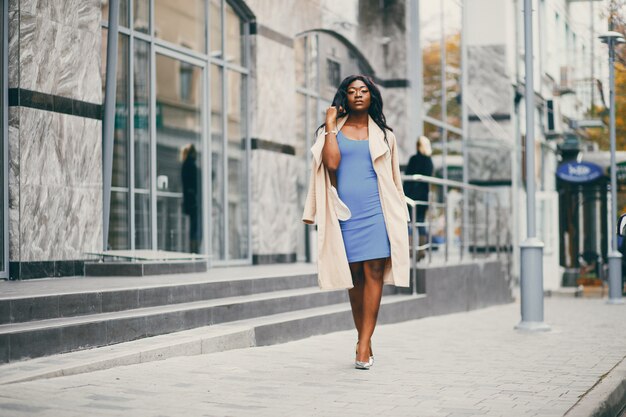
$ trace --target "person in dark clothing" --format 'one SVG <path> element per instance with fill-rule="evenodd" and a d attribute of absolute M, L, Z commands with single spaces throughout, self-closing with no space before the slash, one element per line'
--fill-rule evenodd
<path fill-rule="evenodd" d="M 194 144 L 189 144 L 184 147 L 181 152 L 182 161 L 181 176 L 183 191 L 183 213 L 189 216 L 189 231 L 190 253 L 199 253 L 200 246 L 202 239 L 202 234 L 200 185 L 200 171 L 196 165 L 197 153 Z"/>
<path fill-rule="evenodd" d="M 433 163 L 431 158 L 432 152 L 430 141 L 427 137 L 422 136 L 418 138 L 416 145 L 417 150 L 416 154 L 411 157 L 405 171 L 405 175 L 413 175 L 417 174 L 427 176 L 432 176 L 433 170 Z M 414 181 L 405 181 L 403 185 L 405 195 L 415 201 L 428 202 L 429 190 L 429 184 L 424 182 Z M 418 205 L 416 208 L 416 222 L 423 224 L 418 226 L 419 238 L 419 245 L 422 246 L 426 243 L 426 229 L 423 225 L 428 207 L 427 205 Z M 419 259 L 425 256 L 422 250 L 419 253 Z M 410 211 L 412 217 L 412 212 Z"/>

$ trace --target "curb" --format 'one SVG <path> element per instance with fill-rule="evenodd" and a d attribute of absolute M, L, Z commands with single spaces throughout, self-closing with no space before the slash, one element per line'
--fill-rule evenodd
<path fill-rule="evenodd" d="M 595 385 L 581 397 L 577 403 L 566 412 L 564 416 L 573 417 L 618 417 L 626 408 L 626 355 L 611 370 L 601 377 Z"/>

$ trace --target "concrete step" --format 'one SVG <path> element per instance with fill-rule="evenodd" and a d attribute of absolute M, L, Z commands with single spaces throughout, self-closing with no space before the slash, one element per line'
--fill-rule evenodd
<path fill-rule="evenodd" d="M 0 366 L 0 384 L 6 384 L 84 373 L 121 366 L 166 359 L 174 357 L 204 354 L 233 349 L 276 344 L 331 332 L 352 329 L 353 325 L 349 302 L 311 308 L 209 326 L 98 348 L 44 357 L 36 359 L 7 364 Z M 426 296 L 384 295 L 379 316 L 379 323 L 394 323 L 424 317 L 428 312 Z"/>
<path fill-rule="evenodd" d="M 0 363 L 114 344 L 142 338 L 210 325 L 257 317 L 347 302 L 347 291 L 320 291 L 316 286 L 248 295 L 149 307 L 121 311 L 0 325 Z M 389 286 L 387 293 L 394 290 Z"/>
<path fill-rule="evenodd" d="M 172 276 L 171 281 L 148 285 L 141 279 L 128 279 L 126 288 L 113 288 L 107 289 L 106 284 L 99 280 L 99 289 L 89 289 L 53 288 L 43 294 L 25 295 L 0 295 L 0 325 L 58 318 L 64 318 L 136 309 L 171 304 L 177 304 L 228 297 L 249 295 L 283 290 L 310 287 L 317 284 L 317 276 L 313 273 L 289 273 L 284 275 L 266 276 L 237 279 L 230 278 L 207 280 L 206 276 L 198 274 L 196 282 L 178 282 L 177 276 Z M 74 278 L 75 283 L 79 283 L 86 279 Z"/>

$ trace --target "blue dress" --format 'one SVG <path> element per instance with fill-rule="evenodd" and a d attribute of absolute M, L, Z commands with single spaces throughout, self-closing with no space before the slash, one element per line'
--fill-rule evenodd
<path fill-rule="evenodd" d="M 353 140 L 348 138 L 340 131 L 337 136 L 341 159 L 336 175 L 337 179 L 337 190 L 340 198 L 350 209 L 352 216 L 346 221 L 339 221 L 346 251 L 348 262 L 357 262 L 374 259 L 390 257 L 390 246 L 381 205 L 378 186 L 377 175 L 374 169 L 369 150 L 369 140 Z"/>

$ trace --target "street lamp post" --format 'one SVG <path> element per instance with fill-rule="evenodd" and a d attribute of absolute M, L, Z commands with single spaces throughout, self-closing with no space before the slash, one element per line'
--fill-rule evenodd
<path fill-rule="evenodd" d="M 622 254 L 618 251 L 616 222 L 617 216 L 617 194 L 616 161 L 615 100 L 615 76 L 614 72 L 615 50 L 615 46 L 620 43 L 624 43 L 624 37 L 618 32 L 610 31 L 600 36 L 600 40 L 604 43 L 608 45 L 609 53 L 610 116 L 610 173 L 611 205 L 610 209 L 611 239 L 611 247 L 608 255 L 609 277 L 609 304 L 623 304 L 622 295 L 622 267 L 621 262 Z"/>
<path fill-rule="evenodd" d="M 535 114 L 533 75 L 534 75 L 533 56 L 532 16 L 532 0 L 524 0 L 525 90 L 526 130 L 526 179 L 527 201 L 527 239 L 520 244 L 520 267 L 521 322 L 514 327 L 519 330 L 532 331 L 547 331 L 551 328 L 544 323 L 543 264 L 543 243 L 536 236 L 535 201 L 535 152 L 534 129 L 534 112 Z"/>

